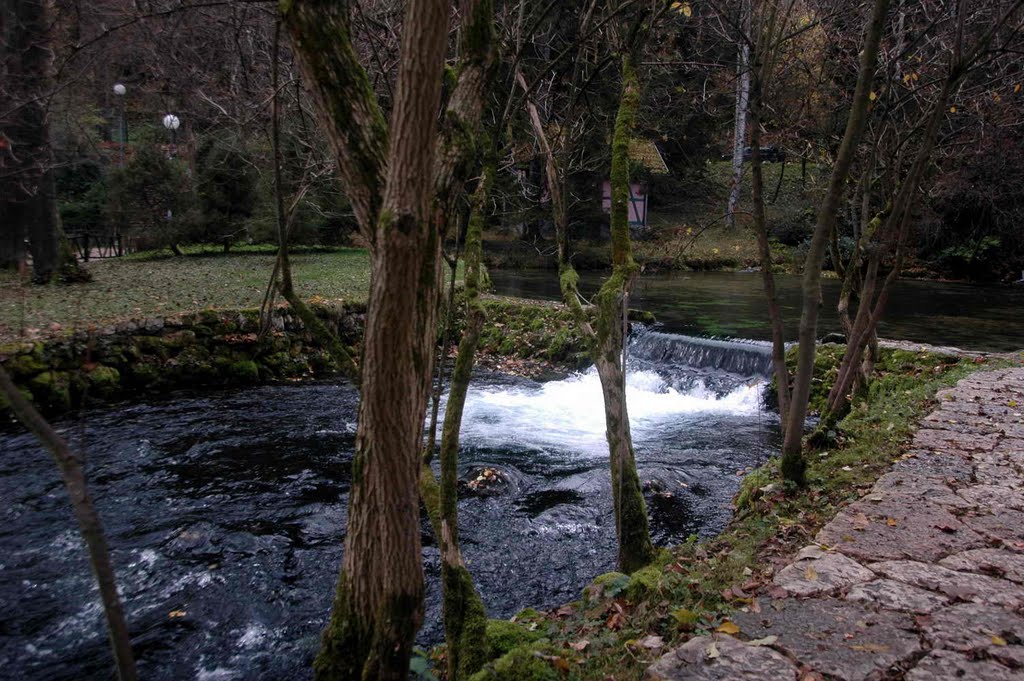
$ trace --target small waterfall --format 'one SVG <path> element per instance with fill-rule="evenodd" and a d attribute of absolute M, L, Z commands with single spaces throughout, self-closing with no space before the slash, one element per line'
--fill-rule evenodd
<path fill-rule="evenodd" d="M 771 344 L 764 341 L 721 339 L 679 335 L 641 329 L 633 334 L 629 343 L 629 357 L 660 369 L 679 368 L 725 372 L 738 377 L 767 379 L 771 372 Z"/>

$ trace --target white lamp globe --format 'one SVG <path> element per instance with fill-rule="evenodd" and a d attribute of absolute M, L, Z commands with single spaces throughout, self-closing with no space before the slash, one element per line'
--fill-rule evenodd
<path fill-rule="evenodd" d="M 169 130 L 177 130 L 180 126 L 180 119 L 173 114 L 166 114 L 163 119 L 163 126 Z"/>
<path fill-rule="evenodd" d="M 118 83 L 113 86 L 113 91 L 115 95 L 122 96 L 126 94 L 126 86 L 120 83 Z"/>

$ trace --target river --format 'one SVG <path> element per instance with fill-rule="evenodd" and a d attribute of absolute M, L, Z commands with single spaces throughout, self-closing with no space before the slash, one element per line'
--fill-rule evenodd
<path fill-rule="evenodd" d="M 895 285 L 879 330 L 882 337 L 985 351 L 1010 351 L 1024 349 L 1024 286 L 987 285 L 909 280 L 900 280 Z M 637 280 L 631 306 L 654 312 L 667 331 L 689 334 L 759 339 L 770 339 L 760 272 L 676 272 L 642 276 Z M 557 300 L 560 296 L 556 273 L 544 270 L 491 271 L 496 294 Z M 776 275 L 777 288 L 789 340 L 795 340 L 799 322 L 801 295 L 799 276 Z M 840 281 L 824 280 L 819 330 L 823 333 L 840 331 L 836 310 Z M 588 271 L 581 273 L 580 289 L 588 295 L 596 291 L 606 274 Z"/>

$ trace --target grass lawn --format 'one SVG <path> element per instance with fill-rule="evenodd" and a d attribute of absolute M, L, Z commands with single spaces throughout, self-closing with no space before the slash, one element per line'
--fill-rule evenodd
<path fill-rule="evenodd" d="M 94 279 L 88 284 L 37 286 L 22 283 L 17 275 L 0 274 L 0 338 L 6 340 L 52 334 L 56 331 L 80 328 L 128 319 L 211 308 L 252 308 L 260 306 L 274 263 L 273 251 L 265 249 L 253 249 L 226 255 L 197 250 L 180 257 L 165 257 L 160 253 L 148 253 L 91 262 L 87 266 Z M 291 257 L 297 290 L 305 298 L 316 296 L 329 299 L 365 300 L 369 286 L 369 255 L 363 249 L 343 249 L 338 251 L 297 253 Z"/>

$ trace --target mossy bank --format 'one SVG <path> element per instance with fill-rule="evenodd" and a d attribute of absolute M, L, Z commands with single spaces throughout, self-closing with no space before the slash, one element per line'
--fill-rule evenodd
<path fill-rule="evenodd" d="M 0 362 L 18 386 L 47 415 L 57 415 L 85 406 L 178 389 L 245 386 L 279 381 L 335 376 L 339 369 L 330 354 L 287 306 L 274 309 L 269 330 L 261 335 L 258 310 L 212 310 L 127 321 L 30 342 L 11 342 L 0 345 Z M 582 362 L 583 348 L 580 338 L 572 332 L 567 313 L 557 304 L 489 297 L 485 302 L 488 317 L 480 348 L 486 360 L 516 363 L 523 371 L 539 373 L 552 367 L 571 368 Z M 365 320 L 365 305 L 358 303 L 319 303 L 312 308 L 354 356 L 358 357 Z M 11 414 L 0 399 L 0 413 L 8 420 Z"/>

